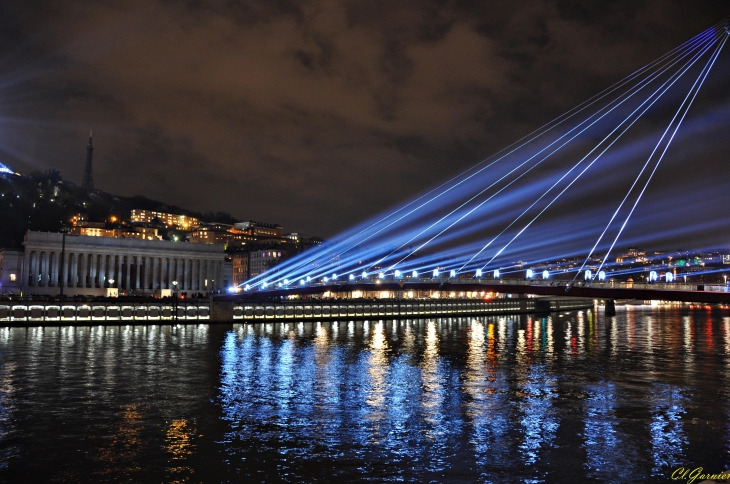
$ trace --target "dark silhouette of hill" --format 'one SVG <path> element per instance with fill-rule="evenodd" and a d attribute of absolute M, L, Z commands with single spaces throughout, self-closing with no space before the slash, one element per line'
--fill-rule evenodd
<path fill-rule="evenodd" d="M 198 218 L 205 222 L 215 222 L 231 224 L 241 220 L 225 212 L 196 212 L 141 196 L 124 197 L 111 194 L 98 190 L 90 191 L 63 180 L 59 172 L 55 170 L 44 172 L 34 172 L 27 176 L 6 173 L 0 174 L 0 247 L 20 247 L 27 230 L 58 232 L 69 230 L 71 217 L 78 213 L 86 214 L 90 222 L 109 222 L 114 215 L 121 224 L 127 223 L 132 208 L 183 214 Z"/>

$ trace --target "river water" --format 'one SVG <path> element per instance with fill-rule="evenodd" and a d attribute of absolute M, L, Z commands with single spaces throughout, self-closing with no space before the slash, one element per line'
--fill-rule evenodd
<path fill-rule="evenodd" d="M 0 328 L 0 480 L 7 482 L 541 482 L 666 482 L 677 467 L 718 472 L 730 466 L 730 310 L 627 307 L 610 319 L 595 311 L 533 316 L 214 325 Z"/>

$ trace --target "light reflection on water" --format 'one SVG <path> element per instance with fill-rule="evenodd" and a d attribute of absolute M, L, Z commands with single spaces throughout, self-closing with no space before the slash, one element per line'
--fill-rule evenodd
<path fill-rule="evenodd" d="M 140 482 L 305 481 L 563 482 L 569 480 L 604 482 L 661 481 L 678 465 L 720 471 L 730 465 L 730 391 L 730 317 L 724 312 L 628 308 L 611 319 L 593 311 L 529 316 L 323 322 L 276 322 L 222 327 L 204 325 L 31 328 L 0 328 L 0 481 L 94 482 L 115 480 Z"/>

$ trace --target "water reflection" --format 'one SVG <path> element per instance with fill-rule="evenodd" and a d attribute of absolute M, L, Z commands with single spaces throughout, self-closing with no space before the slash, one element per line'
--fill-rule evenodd
<path fill-rule="evenodd" d="M 19 482 L 69 481 L 182 482 L 278 481 L 291 482 L 405 481 L 410 482 L 564 482 L 569 480 L 611 482 L 666 482 L 668 471 L 679 465 L 717 470 L 730 467 L 730 390 L 730 317 L 727 312 L 640 307 L 620 311 L 615 318 L 591 311 L 543 315 L 399 320 L 279 322 L 218 327 L 201 325 L 32 328 L 0 329 L 0 481 Z"/>

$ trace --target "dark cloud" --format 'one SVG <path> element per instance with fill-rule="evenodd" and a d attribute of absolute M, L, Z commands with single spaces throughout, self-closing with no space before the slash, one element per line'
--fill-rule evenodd
<path fill-rule="evenodd" d="M 0 4 L 0 96 L 2 161 L 20 170 L 58 168 L 68 178 L 81 181 L 88 129 L 95 129 L 95 182 L 100 189 L 126 195 L 140 194 L 197 210 L 226 210 L 237 216 L 279 222 L 287 228 L 329 236 L 464 169 L 720 20 L 727 12 L 726 2 L 634 1 L 595 2 L 534 0 L 521 2 L 261 1 L 34 1 L 26 0 Z"/>

